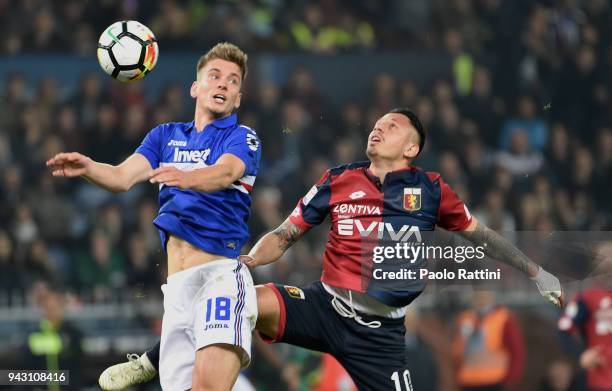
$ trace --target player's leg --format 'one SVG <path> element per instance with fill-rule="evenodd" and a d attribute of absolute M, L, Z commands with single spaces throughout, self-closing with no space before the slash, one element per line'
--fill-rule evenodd
<path fill-rule="evenodd" d="M 123 363 L 113 365 L 105 369 L 101 374 L 98 380 L 101 389 L 105 391 L 122 390 L 132 385 L 144 383 L 148 382 L 154 379 L 158 375 L 159 355 L 159 351 L 160 343 L 158 342 L 152 350 L 157 350 L 157 355 L 149 351 L 139 356 L 136 354 L 127 354 L 128 361 Z"/>
<path fill-rule="evenodd" d="M 230 391 L 242 367 L 246 367 L 250 363 L 252 335 L 257 319 L 257 304 L 256 293 L 249 270 L 244 264 L 235 260 L 223 260 L 203 269 L 201 280 L 205 283 L 195 296 L 191 313 L 193 320 L 191 330 L 194 339 L 196 352 L 195 361 L 192 371 L 192 389 L 200 391 Z M 162 345 L 162 367 L 163 363 L 163 343 Z"/>
<path fill-rule="evenodd" d="M 364 322 L 370 322 L 377 321 L 381 323 L 380 327 L 372 328 L 358 323 L 352 318 L 342 318 L 346 332 L 346 338 L 343 345 L 337 346 L 333 354 L 348 372 L 359 390 L 380 390 L 413 391 L 411 377 L 406 365 L 405 346 L 404 338 L 405 332 L 403 319 L 390 319 L 359 314 Z"/>
<path fill-rule="evenodd" d="M 131 385 L 146 382 L 154 378 L 160 366 L 160 351 L 164 351 L 165 344 L 167 361 L 161 363 L 167 375 L 166 383 L 173 385 L 175 389 L 188 389 L 191 385 L 191 368 L 195 359 L 195 350 L 194 343 L 184 331 L 188 326 L 189 320 L 185 317 L 187 298 L 192 297 L 197 291 L 190 293 L 193 288 L 183 289 L 180 283 L 181 277 L 177 276 L 168 279 L 168 283 L 161 287 L 164 294 L 164 315 L 162 323 L 162 337 L 160 343 L 150 352 L 153 363 L 145 353 L 139 357 L 135 355 L 128 355 L 129 362 L 113 366 L 105 370 L 99 378 L 99 384 L 103 390 L 122 390 Z"/>
<path fill-rule="evenodd" d="M 326 303 L 323 290 L 319 283 L 314 283 L 302 289 L 292 286 L 276 284 L 266 284 L 262 289 L 261 295 L 272 302 L 276 301 L 278 307 L 269 304 L 265 305 L 269 312 L 257 329 L 263 340 L 269 342 L 282 342 L 312 350 L 329 353 L 332 339 L 341 337 L 334 326 L 329 320 L 326 313 L 323 309 Z"/>
<path fill-rule="evenodd" d="M 158 374 L 160 341 L 154 347 L 140 356 L 133 354 L 128 354 L 128 362 L 117 364 L 110 367 L 105 370 L 100 377 L 99 383 L 103 391 L 119 390 L 123 390 L 131 386 L 148 382 L 154 379 Z M 248 379 L 240 373 L 231 391 L 255 391 L 255 389 Z"/>
<path fill-rule="evenodd" d="M 99 384 L 104 391 L 124 389 L 130 386 L 147 382 L 155 378 L 159 370 L 160 341 L 155 346 L 143 354 L 139 357 L 135 354 L 130 354 L 128 362 L 113 365 L 105 370 L 101 375 L 99 379 Z M 272 338 L 277 335 L 278 331 L 280 315 L 280 305 L 276 295 L 270 287 L 263 285 L 257 285 L 256 290 L 258 314 L 257 318 L 256 329 L 263 334 Z M 238 384 L 233 388 L 237 390 L 243 389 Z"/>
<path fill-rule="evenodd" d="M 156 371 L 159 371 L 159 363 L 160 349 L 161 341 L 158 341 L 156 345 L 148 351 L 144 353 L 143 354 L 144 358 L 147 360 Z"/>
<path fill-rule="evenodd" d="M 344 317 L 352 310 L 340 311 L 339 307 L 342 303 L 333 304 L 334 297 L 325 290 L 321 283 L 317 282 L 302 290 L 289 287 L 275 286 L 282 297 L 286 312 L 286 324 L 284 330 L 280 330 L 280 341 L 330 353 L 344 366 L 359 390 L 381 390 L 412 391 L 410 375 L 406 369 L 404 340 L 405 328 L 403 319 L 391 319 L 354 312 L 360 317 L 359 322 L 353 317 Z"/>
<path fill-rule="evenodd" d="M 195 297 L 199 293 L 200 270 L 194 269 L 188 269 L 169 276 L 167 282 L 162 288 L 164 295 L 164 313 L 162 321 L 160 348 L 159 371 L 160 384 L 164 390 L 187 390 L 192 387 L 191 379 L 196 350 L 194 338 L 190 331 L 193 327 L 193 319 L 191 315 Z"/>
<path fill-rule="evenodd" d="M 227 391 L 231 390 L 238 376 L 241 366 L 241 357 L 242 353 L 238 347 L 224 344 L 217 344 L 208 346 L 199 350 L 196 354 L 196 359 L 193 371 L 192 391 Z"/>
<path fill-rule="evenodd" d="M 278 335 L 279 327 L 281 316 L 281 305 L 277 296 L 273 289 L 270 285 L 257 285 L 256 288 L 258 315 L 256 326 L 257 331 L 271 339 Z"/>

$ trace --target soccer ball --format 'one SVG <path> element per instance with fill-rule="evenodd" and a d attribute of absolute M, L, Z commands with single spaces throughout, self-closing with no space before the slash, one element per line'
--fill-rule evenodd
<path fill-rule="evenodd" d="M 154 36 L 149 28 L 137 21 L 119 21 L 108 27 L 101 35 L 98 42 L 97 56 L 100 65 L 104 71 L 112 77 L 122 82 L 130 82 L 143 78 L 155 67 L 159 53 L 158 45 Z"/>

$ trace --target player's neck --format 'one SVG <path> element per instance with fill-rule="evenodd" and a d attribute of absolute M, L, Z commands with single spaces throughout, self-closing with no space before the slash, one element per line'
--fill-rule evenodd
<path fill-rule="evenodd" d="M 230 113 L 225 113 L 216 115 L 212 111 L 201 108 L 196 105 L 195 113 L 194 118 L 194 123 L 197 131 L 199 132 L 203 131 L 206 126 L 214 121 L 218 119 L 224 118 L 232 114 Z"/>
<path fill-rule="evenodd" d="M 386 175 L 390 172 L 399 170 L 404 169 L 407 167 L 406 161 L 391 161 L 380 159 L 372 159 L 369 169 L 371 173 L 380 179 L 381 183 L 383 183 Z"/>

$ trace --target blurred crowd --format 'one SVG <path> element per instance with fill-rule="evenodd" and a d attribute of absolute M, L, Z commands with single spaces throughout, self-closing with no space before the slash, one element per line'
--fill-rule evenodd
<path fill-rule="evenodd" d="M 20 1 L 2 0 L 0 4 L 0 30 L 4 34 L 0 40 L 0 53 L 5 54 L 52 52 L 61 51 L 88 56 L 95 50 L 98 36 L 108 25 L 118 20 L 138 20 L 150 27 L 163 44 L 165 50 L 189 50 L 194 47 L 209 46 L 221 40 L 229 40 L 248 50 L 257 49 L 280 50 L 303 50 L 323 52 L 350 50 L 373 49 L 385 35 L 386 28 L 373 27 L 387 18 L 388 6 L 400 1 L 371 2 L 365 1 L 350 2 L 325 1 L 320 4 L 304 1 L 251 0 L 247 1 L 162 0 L 156 1 L 130 0 L 78 0 L 60 1 L 30 0 Z"/>
<path fill-rule="evenodd" d="M 321 0 L 316 2 L 301 0 L 282 1 L 276 0 L 184 0 L 101 0 L 26 0 L 20 1 L 0 0 L 0 54 L 63 52 L 89 56 L 94 52 L 99 35 L 109 25 L 118 20 L 138 20 L 149 26 L 163 44 L 163 50 L 182 50 L 208 46 L 222 40 L 232 41 L 246 50 L 287 51 L 303 51 L 325 53 L 377 51 L 412 48 L 435 50 L 458 39 L 446 34 L 451 30 L 462 38 L 466 52 L 483 54 L 505 47 L 513 40 L 536 57 L 546 61 L 545 68 L 559 66 L 563 56 L 574 51 L 582 44 L 601 46 L 610 37 L 609 10 L 607 0 L 413 0 L 409 1 L 395 0 Z M 525 63 L 522 71 L 537 79 L 531 64 Z"/>
<path fill-rule="evenodd" d="M 259 131 L 265 151 L 253 199 L 252 238 L 276 227 L 325 168 L 362 158 L 367 134 L 376 118 L 394 106 L 406 106 L 416 110 L 429 134 L 426 149 L 416 164 L 440 172 L 482 222 L 500 231 L 529 230 L 601 230 L 611 228 L 611 205 L 608 201 L 612 179 L 611 79 L 612 49 L 609 40 L 611 6 L 605 1 L 524 2 L 452 0 L 446 8 L 440 2 L 413 2 L 426 8 L 417 14 L 428 21 L 422 31 L 440 31 L 436 45 L 450 57 L 450 69 L 428 86 L 382 72 L 371 80 L 371 89 L 352 100 L 334 106 L 307 68 L 296 68 L 283 86 L 257 79 L 250 80 L 239 119 Z M 100 73 L 83 74 L 78 89 L 65 94 L 54 78 L 44 78 L 35 86 L 19 71 L 6 75 L 0 99 L 0 150 L 1 196 L 0 264 L 1 292 L 27 288 L 34 280 L 53 277 L 84 293 L 89 300 L 104 300 L 116 286 L 156 291 L 163 278 L 163 258 L 151 220 L 156 213 L 155 188 L 145 185 L 120 196 L 110 195 L 79 180 L 53 180 L 43 162 L 58 151 L 79 151 L 99 161 L 115 163 L 130 155 L 152 125 L 173 120 L 190 121 L 193 108 L 179 85 L 168 84 L 154 102 L 146 101 L 141 84 L 125 85 L 108 84 Z M 154 7 L 143 7 L 139 1 L 51 2 L 44 7 L 35 1 L 0 2 L 4 17 L 24 12 L 62 20 L 64 28 L 70 20 L 99 20 L 85 17 L 90 11 L 105 15 L 112 10 L 120 17 L 149 15 L 152 26 L 173 12 L 153 13 Z M 291 249 L 290 257 L 310 272 L 297 273 L 283 263 L 260 272 L 263 278 L 303 283 L 318 276 L 323 230 Z M 158 7 L 183 10 L 201 5 L 198 1 L 179 3 L 160 1 Z M 324 1 L 317 5 L 294 4 L 318 9 L 348 7 L 341 2 Z M 207 6 L 205 16 L 225 7 L 244 7 L 219 2 Z M 248 3 L 277 13 L 279 4 Z M 0 295 L 0 300 L 11 300 L 10 295 Z M 353 12 L 372 4 L 365 2 Z"/>
<path fill-rule="evenodd" d="M 258 130 L 263 146 L 263 158 L 253 197 L 253 213 L 250 223 L 252 240 L 279 225 L 326 168 L 364 158 L 365 141 L 374 121 L 392 107 L 405 106 L 416 110 L 428 133 L 426 148 L 415 164 L 439 172 L 483 223 L 498 231 L 605 230 L 612 229 L 612 95 L 612 8 L 607 0 L 511 1 L 494 0 L 330 1 L 155 1 L 122 0 L 80 1 L 0 0 L 0 54 L 61 52 L 92 56 L 99 31 L 117 19 L 138 19 L 148 25 L 164 43 L 164 50 L 193 49 L 227 38 L 243 47 L 254 59 L 261 51 L 309 51 L 319 53 L 416 49 L 446 53 L 450 69 L 428 85 L 382 72 L 371 80 L 371 89 L 339 105 L 334 105 L 308 69 L 296 68 L 284 85 L 256 79 L 250 80 L 239 115 L 240 121 Z M 54 78 L 44 78 L 35 85 L 17 70 L 4 76 L 0 99 L 0 306 L 24 304 L 37 280 L 51 280 L 66 287 L 73 302 L 95 303 L 161 296 L 159 286 L 165 279 L 165 261 L 156 231 L 151 223 L 157 211 L 156 187 L 143 183 L 127 193 L 113 196 L 81 180 L 55 180 L 45 168 L 44 161 L 59 151 L 79 151 L 98 161 L 117 163 L 131 154 L 149 129 L 157 123 L 192 120 L 193 106 L 180 86 L 170 83 L 152 103 L 143 93 L 142 84 L 120 85 L 108 83 L 102 72 L 80 75 L 79 88 L 64 95 Z M 258 282 L 279 281 L 299 285 L 318 279 L 326 233 L 324 227 L 311 233 L 289 250 L 287 260 L 255 271 Z"/>

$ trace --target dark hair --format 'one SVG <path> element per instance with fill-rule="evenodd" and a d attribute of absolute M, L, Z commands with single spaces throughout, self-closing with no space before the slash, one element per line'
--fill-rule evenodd
<path fill-rule="evenodd" d="M 406 108 L 395 108 L 388 112 L 391 113 L 396 113 L 404 115 L 410 120 L 411 124 L 417 132 L 419 136 L 419 151 L 417 157 L 423 149 L 425 142 L 426 136 L 424 128 L 421 122 L 416 114 L 412 111 Z"/>

